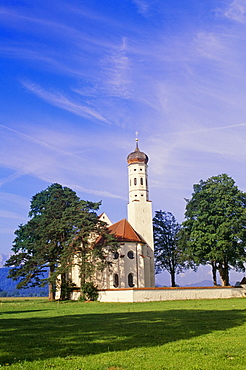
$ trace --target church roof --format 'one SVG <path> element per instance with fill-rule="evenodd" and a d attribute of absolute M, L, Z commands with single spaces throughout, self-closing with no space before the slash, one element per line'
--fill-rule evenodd
<path fill-rule="evenodd" d="M 147 164 L 148 162 L 148 157 L 145 153 L 140 151 L 138 145 L 138 139 L 136 139 L 136 146 L 135 151 L 129 154 L 127 158 L 127 160 L 128 164 L 137 163 L 143 163 Z"/>
<path fill-rule="evenodd" d="M 123 242 L 137 242 L 146 243 L 144 239 L 137 233 L 126 219 L 122 219 L 122 220 L 110 226 L 109 229 L 110 233 L 115 235 L 117 240 Z"/>

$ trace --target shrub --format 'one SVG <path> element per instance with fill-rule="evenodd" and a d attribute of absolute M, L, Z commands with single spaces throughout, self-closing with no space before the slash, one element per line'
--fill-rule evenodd
<path fill-rule="evenodd" d="M 91 282 L 86 282 L 86 283 L 82 285 L 81 290 L 81 295 L 79 299 L 79 300 L 84 301 L 96 301 L 98 298 L 98 290 L 96 286 Z"/>

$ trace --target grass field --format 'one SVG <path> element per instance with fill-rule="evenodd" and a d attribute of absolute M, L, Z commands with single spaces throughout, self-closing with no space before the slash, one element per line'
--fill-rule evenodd
<path fill-rule="evenodd" d="M 0 367 L 11 369 L 87 369 L 107 370 L 148 369 L 198 369 L 202 370 L 219 369 L 246 369 L 246 347 L 245 343 L 246 333 L 246 299 L 241 299 L 157 302 L 141 303 L 119 303 L 115 304 L 92 302 L 87 303 L 77 302 L 49 302 L 44 299 L 12 298 L 1 298 L 0 303 Z"/>

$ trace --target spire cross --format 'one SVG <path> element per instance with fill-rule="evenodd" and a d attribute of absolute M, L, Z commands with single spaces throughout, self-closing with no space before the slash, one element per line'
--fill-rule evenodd
<path fill-rule="evenodd" d="M 138 143 L 138 131 L 135 132 L 136 137 L 135 141 L 136 139 L 136 149 L 134 150 L 139 150 Z"/>

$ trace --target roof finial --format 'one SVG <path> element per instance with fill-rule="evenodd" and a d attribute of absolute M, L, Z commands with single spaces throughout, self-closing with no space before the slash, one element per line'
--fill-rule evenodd
<path fill-rule="evenodd" d="M 136 140 L 136 150 L 139 150 L 138 143 L 138 131 L 135 132 L 136 137 L 135 142 Z"/>
<path fill-rule="evenodd" d="M 148 156 L 144 153 L 139 150 L 138 143 L 138 133 L 137 131 L 135 132 L 136 138 L 136 147 L 134 151 L 135 152 L 130 153 L 127 158 L 127 161 L 129 165 L 136 163 L 143 163 L 147 165 L 148 161 Z"/>

